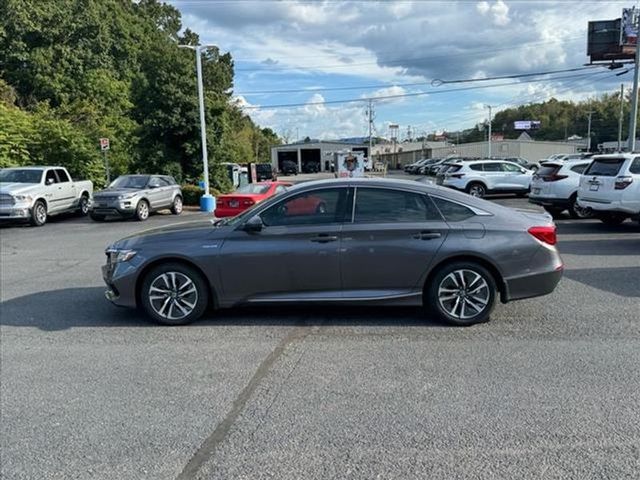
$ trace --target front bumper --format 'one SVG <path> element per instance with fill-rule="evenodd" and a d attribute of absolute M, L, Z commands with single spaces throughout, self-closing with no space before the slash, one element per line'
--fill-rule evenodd
<path fill-rule="evenodd" d="M 118 216 L 125 217 L 134 215 L 137 203 L 131 200 L 124 200 L 105 202 L 94 198 L 94 199 L 90 207 L 90 212 L 97 215 L 114 216 Z"/>
<path fill-rule="evenodd" d="M 122 262 L 118 263 L 108 263 L 101 268 L 103 279 L 107 287 L 105 293 L 105 297 L 117 306 L 135 308 L 137 305 L 136 291 L 138 274 L 138 269 L 133 262 Z"/>
<path fill-rule="evenodd" d="M 31 208 L 28 206 L 15 205 L 10 207 L 0 207 L 0 221 L 5 220 L 13 220 L 11 221 L 20 220 L 27 220 L 31 218 Z"/>

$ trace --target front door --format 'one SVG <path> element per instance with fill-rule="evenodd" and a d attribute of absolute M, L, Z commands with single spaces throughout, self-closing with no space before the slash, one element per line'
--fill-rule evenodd
<path fill-rule="evenodd" d="M 448 234 L 448 227 L 431 200 L 424 193 L 377 187 L 358 187 L 355 192 L 355 206 L 352 223 L 345 223 L 343 230 L 341 265 L 344 297 L 358 299 L 410 294 L 421 291 L 420 281 Z"/>
<path fill-rule="evenodd" d="M 349 189 L 345 187 L 334 187 L 304 192 L 283 199 L 260 214 L 264 225 L 261 231 L 252 233 L 239 229 L 234 231 L 224 240 L 218 262 L 224 298 L 231 303 L 258 301 L 297 301 L 338 298 L 340 294 L 340 251 L 342 224 L 345 212 Z"/>
<path fill-rule="evenodd" d="M 518 165 L 511 163 L 503 163 L 502 167 L 504 174 L 502 187 L 500 188 L 507 190 L 526 190 L 529 188 L 532 178 L 532 174 Z"/>

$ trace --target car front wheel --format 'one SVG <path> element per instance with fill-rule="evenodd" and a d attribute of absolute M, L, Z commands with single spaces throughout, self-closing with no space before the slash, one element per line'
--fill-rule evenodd
<path fill-rule="evenodd" d="M 477 183 L 471 183 L 467 188 L 467 193 L 472 196 L 480 198 L 483 198 L 486 194 L 486 188 L 483 184 L 479 183 L 475 182 Z"/>
<path fill-rule="evenodd" d="M 42 226 L 46 223 L 48 214 L 46 205 L 42 200 L 38 200 L 34 205 L 31 215 L 30 223 L 34 226 Z"/>
<path fill-rule="evenodd" d="M 135 214 L 135 218 L 139 221 L 144 221 L 148 219 L 150 213 L 149 206 L 148 202 L 145 200 L 140 200 L 136 208 Z"/>
<path fill-rule="evenodd" d="M 196 270 L 184 264 L 172 262 L 155 267 L 144 277 L 140 292 L 141 303 L 146 313 L 158 322 L 167 325 L 182 325 L 190 323 L 202 316 L 209 302 L 209 295 L 206 281 Z"/>
<path fill-rule="evenodd" d="M 478 264 L 470 262 L 456 262 L 440 269 L 425 288 L 425 305 L 429 312 L 433 313 L 439 319 L 457 326 L 467 326 L 488 321 L 495 304 L 497 288 L 492 274 L 485 268 Z"/>
<path fill-rule="evenodd" d="M 180 196 L 176 196 L 174 200 L 171 208 L 171 212 L 175 215 L 179 215 L 182 213 L 183 207 L 183 202 L 181 197 Z"/>

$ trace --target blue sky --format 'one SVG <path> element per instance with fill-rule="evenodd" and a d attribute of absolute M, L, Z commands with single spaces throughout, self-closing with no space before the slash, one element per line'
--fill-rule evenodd
<path fill-rule="evenodd" d="M 338 1 L 170 0 L 182 13 L 184 26 L 200 34 L 203 43 L 214 44 L 234 55 L 236 70 L 234 96 L 258 124 L 272 128 L 292 141 L 298 138 L 338 138 L 367 135 L 366 101 L 336 104 L 331 101 L 375 98 L 375 129 L 378 135 L 387 135 L 389 123 L 398 123 L 404 135 L 410 125 L 415 135 L 472 127 L 487 118 L 486 104 L 495 105 L 494 112 L 507 107 L 552 98 L 582 100 L 604 92 L 617 90 L 622 81 L 629 87 L 632 80 L 630 73 L 620 77 L 602 68 L 581 72 L 558 74 L 531 79 L 485 82 L 481 85 L 501 85 L 477 90 L 453 91 L 470 85 L 432 85 L 433 79 L 452 80 L 538 72 L 579 67 L 588 61 L 586 54 L 587 21 L 619 18 L 622 8 L 633 6 L 635 2 L 601 1 L 500 0 L 482 1 Z M 425 95 L 386 99 L 382 96 L 425 93 Z M 272 108 L 268 106 L 292 103 L 303 104 L 292 108 Z M 276 90 L 304 90 L 279 94 Z"/>

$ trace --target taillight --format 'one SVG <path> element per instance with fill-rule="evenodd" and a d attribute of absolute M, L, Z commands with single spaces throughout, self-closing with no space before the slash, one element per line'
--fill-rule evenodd
<path fill-rule="evenodd" d="M 561 175 L 551 174 L 553 175 L 546 176 L 542 176 L 543 181 L 548 182 L 552 182 L 557 181 L 568 178 L 568 176 L 566 175 Z"/>
<path fill-rule="evenodd" d="M 555 245 L 557 242 L 556 228 L 554 224 L 553 226 L 535 226 L 528 229 L 528 233 L 530 234 L 540 241 L 550 245 Z"/>
<path fill-rule="evenodd" d="M 615 183 L 615 187 L 613 187 L 617 190 L 621 190 L 627 188 L 633 181 L 633 177 L 629 176 L 620 176 L 616 178 Z"/>
<path fill-rule="evenodd" d="M 463 173 L 452 173 L 454 174 L 449 174 L 450 177 L 455 178 L 461 178 L 466 175 Z"/>
<path fill-rule="evenodd" d="M 246 199 L 244 200 L 243 201 L 243 205 L 246 206 L 251 206 L 255 204 L 256 203 L 252 200 L 250 199 Z"/>

